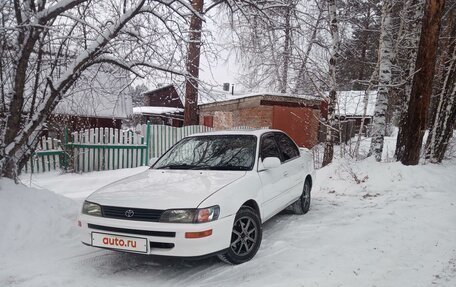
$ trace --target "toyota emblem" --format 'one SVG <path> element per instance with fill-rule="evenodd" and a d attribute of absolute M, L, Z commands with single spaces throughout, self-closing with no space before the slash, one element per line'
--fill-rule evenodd
<path fill-rule="evenodd" d="M 125 211 L 125 216 L 129 218 L 133 217 L 134 215 L 134 211 L 130 209 Z"/>

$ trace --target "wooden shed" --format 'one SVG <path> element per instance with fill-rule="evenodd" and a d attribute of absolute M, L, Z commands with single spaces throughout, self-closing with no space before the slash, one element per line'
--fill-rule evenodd
<path fill-rule="evenodd" d="M 129 82 L 128 77 L 121 72 L 109 71 L 98 71 L 92 81 L 84 82 L 79 83 L 79 86 L 63 97 L 54 110 L 53 114 L 47 119 L 47 135 L 53 137 L 57 137 L 61 136 L 63 129 L 67 128 L 71 131 L 75 131 L 92 128 L 121 128 L 123 121 L 127 120 L 132 114 L 132 99 L 125 87 Z"/>
<path fill-rule="evenodd" d="M 238 96 L 233 96 L 222 101 L 211 102 L 199 105 L 200 124 L 220 129 L 224 129 L 242 126 L 261 128 L 265 127 L 282 130 L 289 134 L 299 146 L 310 148 L 317 144 L 319 127 L 321 99 L 315 97 L 303 96 L 297 96 L 278 94 L 269 94 L 263 93 Z"/>
<path fill-rule="evenodd" d="M 174 85 L 170 84 L 162 87 L 145 92 L 142 94 L 144 98 L 144 106 L 161 107 L 171 107 L 183 109 L 184 107 L 177 91 Z"/>
<path fill-rule="evenodd" d="M 142 94 L 144 101 L 144 106 L 133 108 L 135 122 L 144 124 L 148 121 L 155 124 L 171 125 L 169 126 L 179 127 L 183 126 L 184 112 L 184 106 L 175 87 L 171 84 L 152 90 L 145 92 Z"/>

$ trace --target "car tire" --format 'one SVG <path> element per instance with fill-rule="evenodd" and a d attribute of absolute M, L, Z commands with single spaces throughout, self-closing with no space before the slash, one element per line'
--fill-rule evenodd
<path fill-rule="evenodd" d="M 291 208 L 295 214 L 301 215 L 305 214 L 309 211 L 311 199 L 311 185 L 310 183 L 307 179 L 304 184 L 303 191 L 300 197 L 296 202 L 291 205 Z"/>
<path fill-rule="evenodd" d="M 261 220 L 257 212 L 252 208 L 243 206 L 237 213 L 235 217 L 231 237 L 230 246 L 226 252 L 218 255 L 219 259 L 228 264 L 241 264 L 250 260 L 255 256 L 261 244 L 262 238 L 262 227 Z"/>

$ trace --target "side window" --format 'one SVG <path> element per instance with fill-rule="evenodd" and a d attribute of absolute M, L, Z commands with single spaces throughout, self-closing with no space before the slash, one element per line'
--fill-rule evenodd
<path fill-rule="evenodd" d="M 261 138 L 261 142 L 260 155 L 262 160 L 264 160 L 264 158 L 271 157 L 275 157 L 280 158 L 279 150 L 278 149 L 277 144 L 273 135 L 272 134 L 270 135 L 266 135 Z"/>
<path fill-rule="evenodd" d="M 299 157 L 299 151 L 294 142 L 286 135 L 282 133 L 276 133 L 275 136 L 277 142 L 283 159 L 285 161 L 298 157 Z"/>

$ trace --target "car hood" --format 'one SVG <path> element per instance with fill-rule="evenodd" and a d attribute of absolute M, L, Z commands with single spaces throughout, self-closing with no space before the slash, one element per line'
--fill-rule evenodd
<path fill-rule="evenodd" d="M 87 200 L 101 205 L 157 209 L 190 208 L 196 208 L 205 199 L 218 190 L 244 176 L 246 171 L 217 171 L 195 170 L 161 170 L 151 169 L 141 173 L 113 183 L 98 190 L 89 196 Z"/>

